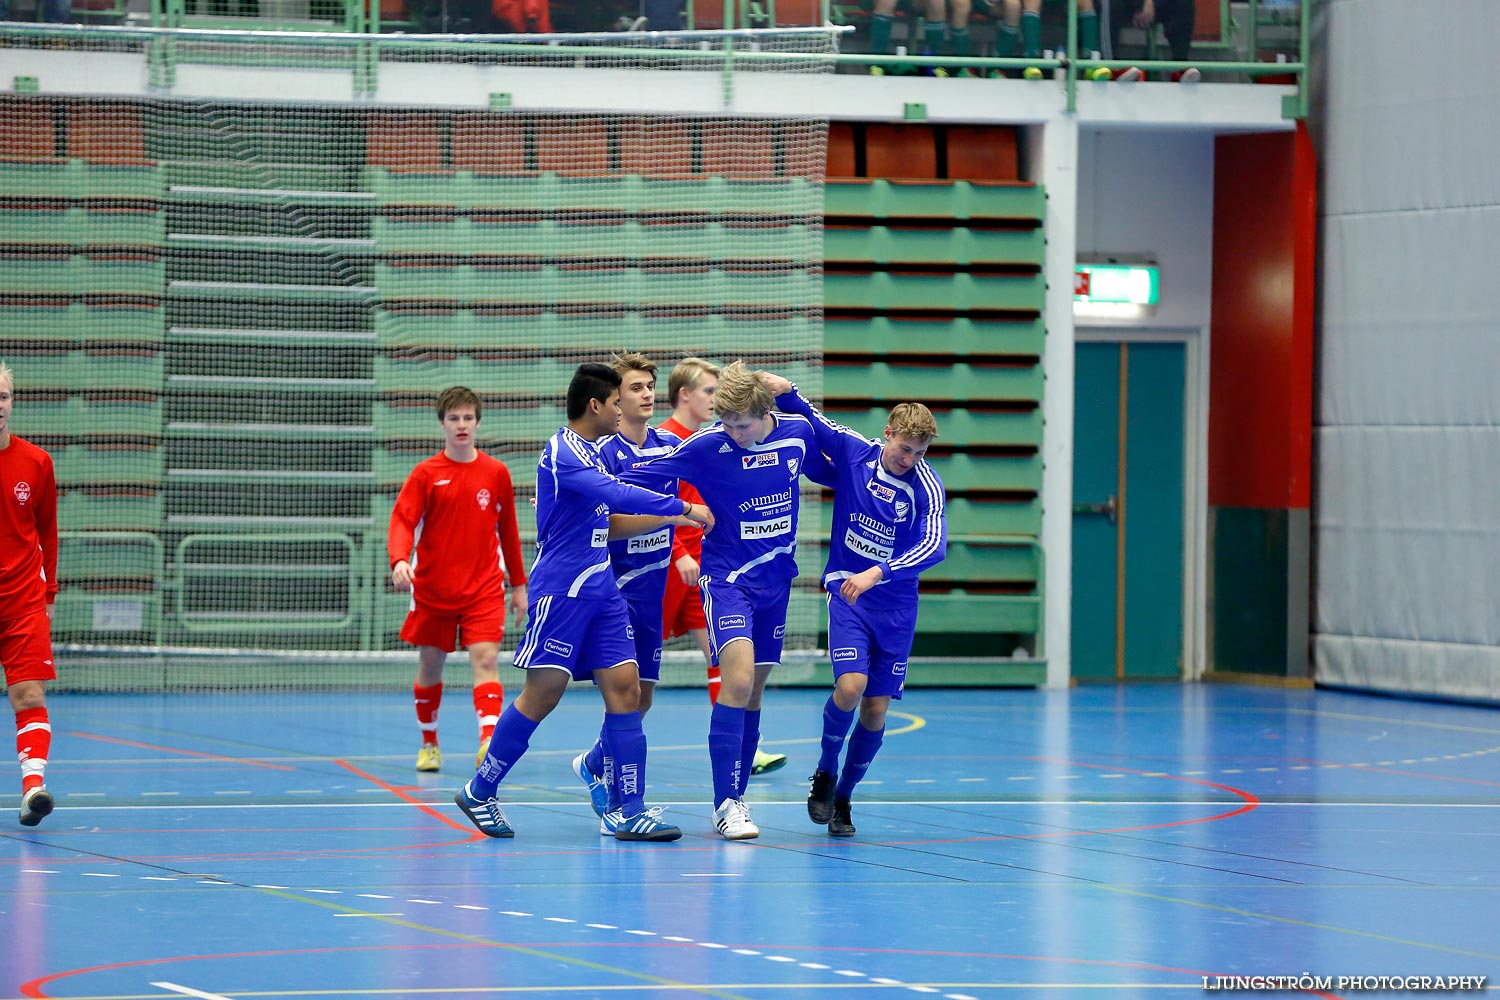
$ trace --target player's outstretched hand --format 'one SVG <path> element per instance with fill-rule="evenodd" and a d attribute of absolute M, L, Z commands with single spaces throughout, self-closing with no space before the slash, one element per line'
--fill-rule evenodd
<path fill-rule="evenodd" d="M 703 527 L 705 534 L 712 532 L 715 522 L 713 515 L 706 505 L 698 504 L 691 504 L 685 516 Z"/>
<path fill-rule="evenodd" d="M 882 569 L 877 565 L 857 574 L 845 578 L 840 588 L 840 594 L 850 606 L 855 604 L 859 596 L 870 589 L 881 581 L 884 575 Z"/>
<path fill-rule="evenodd" d="M 774 395 L 779 396 L 792 391 L 793 387 L 792 383 L 784 377 L 768 372 L 761 372 L 761 379 Z"/>
<path fill-rule="evenodd" d="M 691 588 L 697 588 L 701 570 L 700 564 L 691 556 L 685 554 L 677 560 L 674 564 L 683 584 Z"/>
<path fill-rule="evenodd" d="M 396 590 L 405 592 L 412 590 L 413 580 L 412 568 L 408 561 L 403 560 L 396 563 L 392 568 L 391 577 L 392 583 Z"/>
<path fill-rule="evenodd" d="M 517 628 L 522 626 L 526 620 L 528 607 L 527 590 L 526 584 L 513 585 L 507 589 L 506 599 L 509 612 Z"/>

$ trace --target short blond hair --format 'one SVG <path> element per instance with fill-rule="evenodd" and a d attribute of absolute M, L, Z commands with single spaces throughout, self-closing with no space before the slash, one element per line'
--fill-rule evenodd
<path fill-rule="evenodd" d="M 14 391 L 14 377 L 12 369 L 3 361 L 0 361 L 0 384 L 4 384 L 10 390 Z"/>
<path fill-rule="evenodd" d="M 658 366 L 643 355 L 635 352 L 620 352 L 612 356 L 610 367 L 623 377 L 628 373 L 634 371 L 640 371 L 649 374 L 653 380 L 657 377 Z"/>
<path fill-rule="evenodd" d="M 738 359 L 720 372 L 718 389 L 714 401 L 714 410 L 721 418 L 726 415 L 745 415 L 757 418 L 763 417 L 775 407 L 775 396 L 762 378 L 762 372 L 751 369 Z"/>
<path fill-rule="evenodd" d="M 674 407 L 678 405 L 680 391 L 684 389 L 694 389 L 705 374 L 717 377 L 721 374 L 721 367 L 698 357 L 690 357 L 676 363 L 669 376 L 667 397 L 669 404 Z"/>
<path fill-rule="evenodd" d="M 939 434 L 934 416 L 926 405 L 916 402 L 900 403 L 890 411 L 887 423 L 887 432 L 900 437 L 930 440 Z"/>

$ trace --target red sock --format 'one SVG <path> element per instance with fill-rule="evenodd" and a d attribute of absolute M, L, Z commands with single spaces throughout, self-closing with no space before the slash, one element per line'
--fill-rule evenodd
<path fill-rule="evenodd" d="M 477 684 L 473 689 L 473 702 L 480 729 L 481 740 L 488 740 L 492 733 L 500 715 L 503 704 L 503 685 L 497 681 Z"/>
<path fill-rule="evenodd" d="M 44 783 L 44 774 L 50 751 L 51 731 L 47 709 L 43 706 L 15 712 L 17 734 L 16 745 L 22 772 L 22 793 Z"/>
<path fill-rule="evenodd" d="M 437 723 L 443 688 L 442 682 L 429 687 L 414 685 L 413 691 L 416 713 L 424 745 L 437 745 Z"/>
<path fill-rule="evenodd" d="M 716 664 L 709 664 L 706 669 L 707 677 L 707 685 L 708 695 L 712 704 L 716 704 L 718 698 L 721 685 L 721 675 L 719 666 Z"/>

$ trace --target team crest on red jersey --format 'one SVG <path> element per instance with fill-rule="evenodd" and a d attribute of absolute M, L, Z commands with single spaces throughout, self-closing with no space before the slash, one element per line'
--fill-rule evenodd
<path fill-rule="evenodd" d="M 21 505 L 25 505 L 29 500 L 32 492 L 29 483 L 21 481 L 15 484 L 13 488 L 14 494 Z"/>
<path fill-rule="evenodd" d="M 487 510 L 490 504 L 492 497 L 491 492 L 487 489 L 480 489 L 476 495 L 476 499 L 481 510 Z"/>

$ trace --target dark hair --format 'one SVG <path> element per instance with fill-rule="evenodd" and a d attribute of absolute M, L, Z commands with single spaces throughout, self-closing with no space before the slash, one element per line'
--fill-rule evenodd
<path fill-rule="evenodd" d="M 482 418 L 482 404 L 476 393 L 466 387 L 460 386 L 454 386 L 444 391 L 439 395 L 436 406 L 439 421 L 444 421 L 447 411 L 467 406 L 474 408 L 476 422 Z"/>
<path fill-rule="evenodd" d="M 589 400 L 605 401 L 614 392 L 618 391 L 622 383 L 621 375 L 607 365 L 596 363 L 584 363 L 578 367 L 570 383 L 567 394 L 567 416 L 570 421 L 577 419 L 587 413 Z"/>

